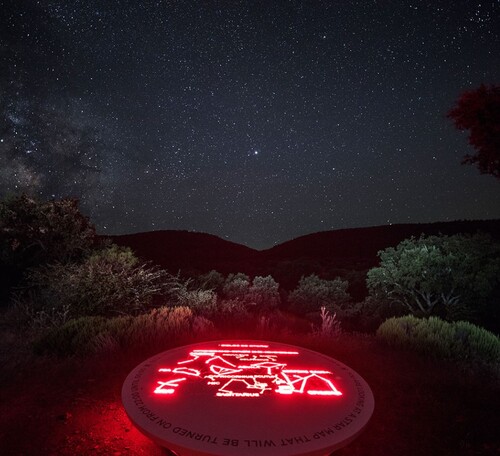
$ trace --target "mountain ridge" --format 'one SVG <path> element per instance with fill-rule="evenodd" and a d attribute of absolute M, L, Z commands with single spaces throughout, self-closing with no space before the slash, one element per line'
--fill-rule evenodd
<path fill-rule="evenodd" d="M 214 269 L 224 274 L 242 272 L 251 276 L 271 274 L 284 287 L 288 289 L 294 287 L 301 276 L 314 273 L 328 279 L 336 276 L 347 277 L 360 294 L 364 294 L 364 279 L 366 271 L 378 263 L 377 252 L 385 248 L 395 246 L 404 239 L 412 236 L 418 237 L 422 234 L 428 235 L 485 232 L 500 240 L 500 219 L 495 220 L 461 220 L 449 222 L 441 222 L 410 224 L 398 224 L 335 230 L 306 234 L 264 250 L 258 250 L 205 233 L 177 230 L 167 230 L 111 236 L 112 241 L 119 245 L 130 247 L 142 259 L 164 268 L 173 273 L 179 272 L 184 276 L 191 276 L 207 272 Z"/>

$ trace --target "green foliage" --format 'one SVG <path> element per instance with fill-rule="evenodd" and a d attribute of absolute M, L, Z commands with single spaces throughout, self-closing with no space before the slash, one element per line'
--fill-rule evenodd
<path fill-rule="evenodd" d="M 51 262 L 66 262 L 78 259 L 89 252 L 97 243 L 97 238 L 94 226 L 80 213 L 77 199 L 67 199 L 45 202 L 37 201 L 23 194 L 0 202 L 0 253 L 2 262 L 17 268 L 25 269 L 29 267 Z"/>
<path fill-rule="evenodd" d="M 17 330 L 26 334 L 38 334 L 50 328 L 60 326 L 65 323 L 70 319 L 70 310 L 69 306 L 65 304 L 59 307 L 41 307 L 37 301 L 36 294 L 28 292 L 23 294 L 15 294 L 12 299 L 12 305 L 8 308 L 4 314 L 9 321 L 9 326 Z"/>
<path fill-rule="evenodd" d="M 29 268 L 53 262 L 65 263 L 79 260 L 90 252 L 99 242 L 93 226 L 86 217 L 82 215 L 78 207 L 78 201 L 74 199 L 66 199 L 55 201 L 41 202 L 24 195 L 6 199 L 0 202 L 0 274 L 3 285 L 0 289 L 0 300 L 7 302 L 11 289 L 20 284 L 26 272 Z"/>
<path fill-rule="evenodd" d="M 162 296 L 166 299 L 176 293 L 181 287 L 177 277 L 172 276 L 165 271 L 148 267 L 144 264 L 140 264 L 129 248 L 122 248 L 114 246 L 95 252 L 80 263 L 59 263 L 43 266 L 34 270 L 29 274 L 28 281 L 34 298 L 33 303 L 35 310 L 58 309 L 65 307 L 69 309 L 69 317 L 74 318 L 91 315 L 137 314 L 149 308 L 155 296 Z"/>
<path fill-rule="evenodd" d="M 447 322 L 437 317 L 419 318 L 410 315 L 403 317 L 389 319 L 381 325 L 377 331 L 377 338 L 393 346 L 408 348 L 436 358 L 453 359 L 479 364 L 484 364 L 499 367 L 500 363 L 500 339 L 491 332 L 467 322 Z"/>
<path fill-rule="evenodd" d="M 380 266 L 368 271 L 367 284 L 372 297 L 400 303 L 416 315 L 442 314 L 451 319 L 464 316 L 474 310 L 476 305 L 486 302 L 500 284 L 500 244 L 487 235 L 477 234 L 475 235 L 431 236 L 404 240 L 395 248 L 388 248 L 379 252 Z"/>
<path fill-rule="evenodd" d="M 291 310 L 299 314 L 318 313 L 323 306 L 330 312 L 334 313 L 340 308 L 347 307 L 351 300 L 350 296 L 347 291 L 348 286 L 348 282 L 338 278 L 331 280 L 324 280 L 313 274 L 309 276 L 301 278 L 296 289 L 289 294 L 288 299 Z"/>
<path fill-rule="evenodd" d="M 464 92 L 454 107 L 448 114 L 459 130 L 470 130 L 469 143 L 477 150 L 474 155 L 465 155 L 462 164 L 475 164 L 482 174 L 491 174 L 500 180 L 500 86 L 492 86 L 488 87 L 482 84 L 478 89 Z"/>
<path fill-rule="evenodd" d="M 381 297 L 375 298 L 371 296 L 367 296 L 362 302 L 356 304 L 356 310 L 359 312 L 356 326 L 358 330 L 374 333 L 382 323 L 388 319 L 394 317 L 400 317 L 408 314 L 408 309 L 399 302 L 388 300 Z"/>
<path fill-rule="evenodd" d="M 280 302 L 279 285 L 270 275 L 265 277 L 257 276 L 251 282 L 248 275 L 241 273 L 229 274 L 223 286 L 221 295 L 223 304 L 221 307 L 226 315 L 230 308 L 238 308 L 238 313 L 257 312 L 267 312 L 278 307 Z M 239 301 L 238 305 L 235 301 Z"/>
<path fill-rule="evenodd" d="M 254 278 L 246 296 L 246 301 L 250 303 L 250 305 L 255 307 L 258 312 L 265 312 L 278 307 L 280 302 L 279 285 L 272 276 L 269 275 L 265 277 L 257 276 Z"/>
<path fill-rule="evenodd" d="M 222 291 L 225 282 L 225 278 L 222 274 L 215 270 L 212 270 L 207 273 L 197 276 L 194 281 L 194 287 L 204 290 L 212 290 L 218 292 Z"/>
<path fill-rule="evenodd" d="M 251 323 L 253 316 L 250 312 L 246 303 L 240 299 L 219 299 L 217 306 L 217 311 L 212 317 L 213 320 L 217 327 L 224 328 L 230 326 L 247 326 Z"/>
<path fill-rule="evenodd" d="M 210 318 L 216 317 L 217 309 L 217 296 L 215 292 L 211 290 L 198 289 L 192 290 L 188 290 L 184 288 L 180 291 L 178 299 L 178 305 L 190 308 L 194 313 Z"/>
<path fill-rule="evenodd" d="M 197 333 L 209 331 L 213 328 L 211 324 L 205 320 L 195 317 L 190 309 L 185 307 L 176 307 L 172 308 L 162 307 L 138 316 L 125 316 L 110 318 L 95 316 L 87 317 L 71 320 L 59 328 L 55 328 L 45 334 L 35 342 L 34 349 L 36 354 L 55 354 L 60 356 L 93 354 L 116 351 L 133 347 L 158 346 L 165 347 L 181 338 Z"/>
<path fill-rule="evenodd" d="M 248 275 L 241 273 L 235 274 L 229 274 L 224 284 L 223 289 L 223 294 L 225 298 L 232 299 L 241 299 L 248 293 L 250 285 L 250 279 Z"/>

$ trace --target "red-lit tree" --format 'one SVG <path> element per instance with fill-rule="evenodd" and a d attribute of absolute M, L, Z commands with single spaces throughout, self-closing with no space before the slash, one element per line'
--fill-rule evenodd
<path fill-rule="evenodd" d="M 457 129 L 470 131 L 469 142 L 476 150 L 476 154 L 467 154 L 462 161 L 463 164 L 475 164 L 482 174 L 490 174 L 500 179 L 500 86 L 489 86 L 481 85 L 478 89 L 464 92 L 458 100 L 456 106 L 447 115 L 453 120 Z"/>

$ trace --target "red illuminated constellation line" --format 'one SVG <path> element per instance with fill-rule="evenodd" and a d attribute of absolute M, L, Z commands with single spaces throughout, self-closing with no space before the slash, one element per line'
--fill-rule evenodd
<path fill-rule="evenodd" d="M 190 378 L 205 379 L 207 385 L 217 387 L 216 395 L 223 397 L 260 397 L 266 392 L 272 392 L 283 395 L 306 394 L 313 396 L 341 396 L 342 392 L 337 389 L 330 378 L 332 372 L 326 370 L 312 369 L 287 369 L 287 363 L 278 362 L 279 355 L 299 355 L 298 351 L 250 350 L 246 348 L 268 348 L 269 345 L 222 344 L 218 347 L 227 347 L 227 349 L 212 349 L 194 350 L 189 353 L 189 358 L 177 362 L 178 367 L 157 369 L 159 373 L 166 374 L 167 378 L 162 381 L 158 381 L 154 393 L 164 395 L 174 394 L 181 384 Z"/>
<path fill-rule="evenodd" d="M 332 395 L 339 396 L 343 394 L 339 391 L 338 391 L 332 382 L 324 376 L 332 373 L 328 371 L 306 370 L 282 370 L 281 374 L 284 380 L 280 379 L 276 380 L 279 388 L 275 391 L 281 394 L 289 394 L 298 393 L 302 394 L 306 392 L 311 395 L 320 395 L 325 396 Z M 311 386 L 307 387 L 308 382 L 319 386 L 315 387 Z M 298 388 L 294 385 L 298 384 Z"/>

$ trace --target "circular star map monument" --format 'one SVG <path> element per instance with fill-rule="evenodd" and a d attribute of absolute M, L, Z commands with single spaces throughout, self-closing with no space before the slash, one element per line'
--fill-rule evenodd
<path fill-rule="evenodd" d="M 122 391 L 122 399 L 126 412 L 136 427 L 155 442 L 181 456 L 325 456 L 349 443 L 360 433 L 370 419 L 374 409 L 374 399 L 368 384 L 354 371 L 342 363 L 322 354 L 295 346 L 272 342 L 252 341 L 216 341 L 184 346 L 160 353 L 137 366 L 125 380 Z"/>

